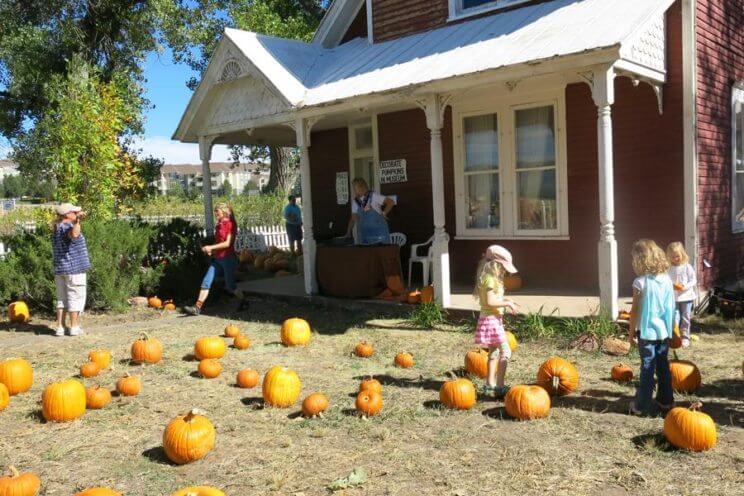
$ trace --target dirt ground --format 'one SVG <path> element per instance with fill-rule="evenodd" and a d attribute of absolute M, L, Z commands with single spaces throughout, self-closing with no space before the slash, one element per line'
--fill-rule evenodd
<path fill-rule="evenodd" d="M 196 484 L 216 485 L 232 496 L 274 494 L 304 496 L 329 494 L 328 485 L 360 467 L 367 473 L 363 484 L 334 493 L 350 495 L 443 495 L 472 496 L 484 494 L 620 495 L 629 494 L 740 495 L 744 486 L 744 381 L 741 368 L 744 332 L 721 326 L 706 328 L 692 348 L 679 354 L 698 363 L 705 385 L 693 396 L 676 396 L 682 406 L 699 399 L 718 425 L 719 442 L 712 451 L 695 455 L 670 448 L 662 438 L 662 418 L 637 418 L 626 415 L 634 386 L 611 383 L 608 370 L 619 359 L 601 354 L 560 349 L 550 342 L 522 341 L 509 366 L 508 381 L 512 384 L 533 382 L 538 365 L 549 356 L 560 355 L 576 363 L 581 375 L 580 393 L 555 400 L 549 418 L 526 423 L 507 419 L 501 401 L 481 398 L 474 409 L 463 413 L 442 410 L 437 393 L 447 372 L 462 367 L 465 352 L 471 348 L 471 333 L 411 330 L 396 322 L 342 311 L 256 301 L 240 320 L 233 315 L 188 317 L 146 311 L 114 316 L 90 316 L 85 322 L 89 334 L 80 338 L 55 338 L 45 332 L 42 321 L 18 330 L 0 326 L 0 359 L 22 355 L 34 365 L 36 379 L 30 392 L 12 398 L 9 407 L 0 414 L 0 468 L 10 465 L 37 473 L 42 481 L 41 495 L 69 495 L 90 486 L 109 486 L 127 495 L 168 495 L 180 487 Z M 142 377 L 143 392 L 135 398 L 115 398 L 106 409 L 87 412 L 80 420 L 67 424 L 43 423 L 40 416 L 40 392 L 51 382 L 74 376 L 90 349 L 107 348 L 114 353 L 114 369 L 84 382 L 113 388 L 116 379 L 126 371 Z M 276 363 L 296 369 L 303 383 L 302 396 L 321 390 L 332 400 L 325 419 L 299 419 L 299 405 L 288 409 L 260 408 L 261 389 L 245 390 L 233 387 L 237 370 L 250 367 L 263 372 Z M 164 456 L 160 441 L 166 424 L 175 416 L 196 407 L 205 410 L 217 429 L 217 446 L 206 458 L 183 467 L 170 464 Z M 254 344 L 245 352 L 229 348 L 220 378 L 205 381 L 194 374 L 197 364 L 189 357 L 199 336 L 220 334 L 228 322 L 235 322 Z M 367 421 L 357 419 L 352 409 L 360 377 L 374 374 L 384 385 L 382 414 Z M 317 331 L 309 347 L 284 349 L 278 341 L 280 320 L 295 315 L 307 318 Z M 162 363 L 144 367 L 128 364 L 129 345 L 143 330 L 158 338 L 166 348 Z M 349 353 L 361 338 L 373 342 L 378 352 L 370 359 L 353 358 Z M 395 352 L 412 351 L 417 365 L 404 371 L 391 365 Z M 624 359 L 638 369 L 636 355 Z"/>

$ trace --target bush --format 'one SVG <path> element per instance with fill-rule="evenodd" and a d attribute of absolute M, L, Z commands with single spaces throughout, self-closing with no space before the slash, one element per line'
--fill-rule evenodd
<path fill-rule="evenodd" d="M 13 235 L 4 237 L 3 240 L 12 251 L 6 255 L 4 260 L 0 261 L 0 303 L 5 305 L 16 299 L 23 299 L 32 306 L 49 310 L 54 308 L 55 287 L 52 254 L 52 248 L 49 228 L 39 228 L 36 233 L 19 232 Z"/>

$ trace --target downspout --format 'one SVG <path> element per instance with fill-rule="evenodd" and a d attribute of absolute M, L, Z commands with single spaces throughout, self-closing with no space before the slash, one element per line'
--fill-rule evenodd
<path fill-rule="evenodd" d="M 689 255 L 691 264 L 699 274 L 704 268 L 699 256 L 698 205 L 698 157 L 697 142 L 698 138 L 696 104 L 697 49 L 696 42 L 696 0 L 682 0 L 683 105 L 683 165 L 684 225 L 684 243 Z"/>

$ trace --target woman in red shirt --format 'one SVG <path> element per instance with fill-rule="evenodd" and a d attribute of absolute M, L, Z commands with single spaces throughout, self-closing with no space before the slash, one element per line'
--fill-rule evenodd
<path fill-rule="evenodd" d="M 212 257 L 209 268 L 203 279 L 197 301 L 194 306 L 184 308 L 185 312 L 192 315 L 199 315 L 215 277 L 219 272 L 223 275 L 226 289 L 242 300 L 242 292 L 237 289 L 235 277 L 238 261 L 234 247 L 237 231 L 237 224 L 231 207 L 225 203 L 220 203 L 215 207 L 214 211 L 217 222 L 215 229 L 215 244 L 202 246 L 203 253 Z"/>

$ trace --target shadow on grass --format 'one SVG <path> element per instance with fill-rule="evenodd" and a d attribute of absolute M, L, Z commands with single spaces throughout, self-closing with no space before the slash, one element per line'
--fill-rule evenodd
<path fill-rule="evenodd" d="M 182 361 L 193 362 L 197 361 L 195 356 L 194 353 L 187 353 L 182 357 Z"/>
<path fill-rule="evenodd" d="M 42 325 L 29 323 L 22 323 L 2 322 L 0 325 L 0 331 L 32 333 L 36 335 L 54 335 L 54 331 L 46 325 Z"/>
<path fill-rule="evenodd" d="M 508 416 L 506 412 L 505 407 L 502 406 L 486 409 L 481 412 L 483 416 L 491 419 L 504 420 L 515 420 Z"/>
<path fill-rule="evenodd" d="M 710 401 L 707 402 L 703 400 L 701 411 L 709 415 L 714 420 L 716 424 L 741 428 L 744 427 L 744 403 L 741 401 L 734 403 Z M 679 402 L 677 406 L 688 407 L 691 402 Z"/>
<path fill-rule="evenodd" d="M 722 379 L 708 383 L 704 383 L 697 392 L 698 396 L 706 397 L 725 398 L 736 400 L 744 401 L 744 380 L 740 378 L 735 379 Z"/>
<path fill-rule="evenodd" d="M 175 466 L 167 457 L 164 450 L 162 446 L 155 446 L 157 447 L 150 448 L 142 452 L 142 456 L 147 459 L 155 463 L 164 465 Z"/>
<path fill-rule="evenodd" d="M 442 411 L 446 410 L 445 409 L 444 405 L 438 400 L 428 400 L 423 403 L 424 408 L 431 410 Z"/>
<path fill-rule="evenodd" d="M 264 405 L 264 401 L 263 397 L 246 397 L 242 399 L 241 400 L 241 404 L 242 403 L 246 406 L 247 406 L 255 408 L 262 408 Z"/>
<path fill-rule="evenodd" d="M 629 405 L 634 395 L 626 395 L 620 392 L 597 389 L 590 389 L 581 392 L 579 395 L 571 395 L 551 398 L 553 408 L 574 408 L 590 412 L 599 413 L 622 413 L 627 414 Z"/>
<path fill-rule="evenodd" d="M 641 434 L 633 437 L 632 442 L 635 447 L 640 450 L 655 450 L 665 452 L 678 451 L 673 446 L 669 444 L 662 433 L 656 432 L 649 432 L 651 433 Z"/>
<path fill-rule="evenodd" d="M 402 388 L 414 388 L 439 391 L 444 383 L 443 380 L 428 379 L 421 376 L 415 379 L 401 378 L 384 374 L 382 375 L 375 375 L 374 378 L 380 382 L 383 386 L 390 386 Z M 369 376 L 356 376 L 355 379 L 361 380 Z"/>
<path fill-rule="evenodd" d="M 197 371 L 193 371 L 188 375 L 193 378 L 202 379 L 202 378 L 201 374 Z"/>

